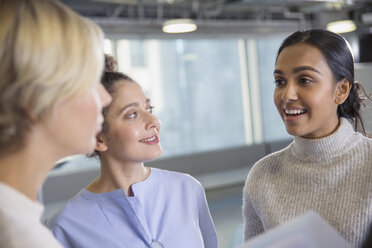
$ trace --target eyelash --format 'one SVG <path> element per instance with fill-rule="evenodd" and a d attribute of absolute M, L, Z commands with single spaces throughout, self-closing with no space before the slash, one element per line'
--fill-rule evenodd
<path fill-rule="evenodd" d="M 133 119 L 137 117 L 137 111 L 136 111 L 132 113 L 127 115 L 128 119 Z"/>
<path fill-rule="evenodd" d="M 310 80 L 312 79 L 304 78 L 303 77 L 299 79 L 299 83 L 302 84 L 308 84 L 314 81 Z M 285 83 L 285 80 L 281 79 L 275 79 L 274 82 L 274 84 L 277 86 L 275 87 L 279 87 Z M 279 82 L 280 80 L 280 84 Z"/>
<path fill-rule="evenodd" d="M 284 84 L 284 80 L 280 79 L 276 79 L 275 78 L 274 83 L 276 86 L 277 87 L 278 87 Z M 281 83 L 277 82 L 280 81 L 281 81 Z"/>
<path fill-rule="evenodd" d="M 307 78 L 300 78 L 299 80 L 301 84 L 308 84 L 312 82 L 313 81 Z"/>
<path fill-rule="evenodd" d="M 137 111 L 134 112 L 128 115 L 129 120 L 130 119 L 133 119 L 137 117 Z M 152 113 L 154 108 L 154 106 L 148 106 L 150 107 L 146 109 L 147 112 Z"/>
<path fill-rule="evenodd" d="M 152 113 L 154 108 L 155 108 L 155 107 L 151 105 L 148 109 L 149 111 L 148 112 Z"/>

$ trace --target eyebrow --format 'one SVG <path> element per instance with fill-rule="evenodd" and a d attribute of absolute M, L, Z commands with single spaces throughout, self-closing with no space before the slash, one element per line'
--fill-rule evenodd
<path fill-rule="evenodd" d="M 123 107 L 118 111 L 118 115 L 119 115 L 127 109 L 131 107 L 138 107 L 139 105 L 139 103 L 138 102 L 135 102 L 131 103 Z M 151 101 L 148 97 L 146 100 L 146 104 L 150 103 Z"/>
<path fill-rule="evenodd" d="M 308 66 L 303 66 L 295 68 L 291 71 L 294 73 L 297 73 L 301 71 L 304 71 L 309 70 L 315 72 L 319 74 L 322 74 L 319 71 L 312 67 Z M 284 74 L 281 70 L 275 69 L 274 72 L 274 74 L 279 74 L 283 75 Z"/>

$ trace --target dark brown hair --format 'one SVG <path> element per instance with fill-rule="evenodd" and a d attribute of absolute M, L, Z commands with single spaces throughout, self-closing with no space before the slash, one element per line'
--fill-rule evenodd
<path fill-rule="evenodd" d="M 114 100 L 117 87 L 120 83 L 124 80 L 124 81 L 135 82 L 134 80 L 127 75 L 121 72 L 117 72 L 117 66 L 118 64 L 115 58 L 110 55 L 105 54 L 105 70 L 102 76 L 101 81 L 102 84 L 106 90 L 112 97 Z M 104 117 L 104 121 L 102 125 L 102 133 L 106 133 L 108 131 L 109 127 L 108 123 L 106 121 L 106 115 L 108 111 L 110 108 L 111 104 L 103 108 L 102 112 Z M 94 158 L 99 158 L 99 152 L 95 150 L 95 151 L 87 155 L 87 156 L 91 158 L 96 157 Z"/>
<path fill-rule="evenodd" d="M 118 71 L 118 63 L 116 59 L 111 55 L 107 54 L 105 54 L 105 66 L 104 70 L 107 71 Z"/>

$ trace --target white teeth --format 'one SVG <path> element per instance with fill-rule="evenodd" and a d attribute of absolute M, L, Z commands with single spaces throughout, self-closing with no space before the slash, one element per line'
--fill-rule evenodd
<path fill-rule="evenodd" d="M 290 110 L 284 109 L 285 113 L 288 114 L 292 115 L 301 114 L 305 112 L 305 110 Z"/>
<path fill-rule="evenodd" d="M 155 140 L 156 136 L 153 137 L 148 139 L 143 140 L 146 142 L 152 141 Z"/>

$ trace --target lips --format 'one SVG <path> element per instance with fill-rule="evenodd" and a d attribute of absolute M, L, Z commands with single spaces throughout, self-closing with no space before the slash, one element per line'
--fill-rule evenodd
<path fill-rule="evenodd" d="M 292 122 L 297 120 L 303 116 L 303 115 L 307 113 L 307 110 L 302 108 L 294 107 L 285 107 L 287 108 L 283 108 L 284 118 L 285 122 L 286 121 Z"/>
<path fill-rule="evenodd" d="M 299 115 L 307 112 L 307 110 L 305 109 L 288 109 L 284 108 L 283 110 L 286 115 Z"/>
<path fill-rule="evenodd" d="M 158 144 L 159 142 L 158 136 L 156 134 L 152 136 L 145 139 L 140 140 L 139 142 L 152 145 L 153 144 Z"/>

